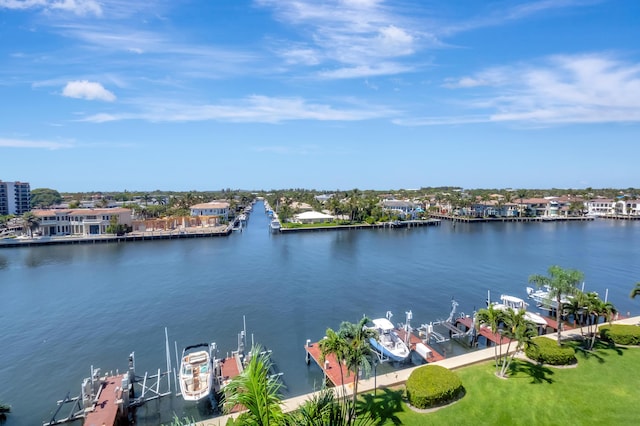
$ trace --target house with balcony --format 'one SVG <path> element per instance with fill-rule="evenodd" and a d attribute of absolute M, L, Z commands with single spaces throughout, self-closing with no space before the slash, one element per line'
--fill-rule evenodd
<path fill-rule="evenodd" d="M 603 216 L 616 214 L 616 200 L 610 199 L 598 198 L 586 202 L 587 216 Z"/>
<path fill-rule="evenodd" d="M 199 216 L 215 217 L 217 223 L 224 223 L 228 222 L 229 218 L 230 203 L 226 201 L 212 201 L 210 202 L 197 204 L 190 207 L 190 213 L 192 217 L 201 217 Z"/>
<path fill-rule="evenodd" d="M 107 233 L 107 229 L 113 222 L 131 227 L 132 221 L 132 210 L 124 208 L 107 208 L 103 209 L 63 209 L 49 210 L 37 209 L 32 211 L 36 217 L 40 220 L 37 233 L 43 236 L 54 236 L 73 235 L 84 236 L 101 235 Z"/>

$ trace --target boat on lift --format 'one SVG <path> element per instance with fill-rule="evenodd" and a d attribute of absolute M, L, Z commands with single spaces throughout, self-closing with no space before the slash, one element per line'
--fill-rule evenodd
<path fill-rule="evenodd" d="M 381 357 L 390 359 L 394 361 L 402 362 L 408 359 L 410 355 L 410 351 L 407 345 L 399 336 L 390 320 L 392 315 L 390 311 L 388 311 L 385 318 L 372 319 L 373 326 L 368 327 L 371 329 L 376 330 L 378 334 L 377 338 L 370 338 L 370 344 Z"/>
<path fill-rule="evenodd" d="M 181 394 L 185 401 L 196 402 L 209 397 L 213 388 L 214 368 L 215 344 L 202 343 L 185 347 L 182 353 L 179 377 L 179 382 Z"/>
<path fill-rule="evenodd" d="M 503 294 L 500 297 L 500 303 L 492 303 L 494 309 L 504 311 L 508 309 L 512 309 L 517 312 L 520 310 L 525 310 L 525 319 L 533 323 L 539 327 L 545 327 L 549 324 L 546 319 L 540 315 L 529 311 L 527 311 L 528 304 L 523 299 L 513 296 Z"/>

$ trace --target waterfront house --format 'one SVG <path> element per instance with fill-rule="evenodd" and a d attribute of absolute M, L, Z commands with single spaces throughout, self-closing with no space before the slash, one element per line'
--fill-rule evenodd
<path fill-rule="evenodd" d="M 597 198 L 586 202 L 587 214 L 590 216 L 602 216 L 611 215 L 615 214 L 616 210 L 616 201 L 612 199 Z"/>
<path fill-rule="evenodd" d="M 190 207 L 190 213 L 192 217 L 201 216 L 214 216 L 218 218 L 222 222 L 228 222 L 229 216 L 230 203 L 225 201 L 212 201 L 210 202 L 197 204 Z"/>
<path fill-rule="evenodd" d="M 382 209 L 397 215 L 403 218 L 407 218 L 414 219 L 417 213 L 423 210 L 420 204 L 407 200 L 385 199 L 381 202 Z"/>
<path fill-rule="evenodd" d="M 293 221 L 299 223 L 321 223 L 333 221 L 335 216 L 315 211 L 307 211 L 293 215 Z"/>
<path fill-rule="evenodd" d="M 132 210 L 124 208 L 107 208 L 103 209 L 54 209 L 49 210 L 39 209 L 32 210 L 35 216 L 40 220 L 38 229 L 38 233 L 43 236 L 66 235 L 79 235 L 84 236 L 105 234 L 107 227 L 113 222 L 131 227 L 132 221 Z"/>
<path fill-rule="evenodd" d="M 622 199 L 614 202 L 614 211 L 616 215 L 633 216 L 640 216 L 640 200 L 626 199 L 628 200 Z"/>

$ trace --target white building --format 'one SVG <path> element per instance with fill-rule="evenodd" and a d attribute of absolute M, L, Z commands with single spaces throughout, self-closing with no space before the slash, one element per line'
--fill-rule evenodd
<path fill-rule="evenodd" d="M 321 223 L 333 221 L 335 217 L 331 215 L 319 212 L 313 211 L 307 211 L 302 213 L 300 213 L 293 216 L 294 222 L 303 223 Z"/>
<path fill-rule="evenodd" d="M 105 209 L 71 209 L 49 210 L 33 210 L 33 212 L 40 220 L 37 232 L 43 236 L 66 235 L 79 235 L 86 236 L 107 234 L 106 228 L 111 225 L 113 218 L 116 224 L 121 224 L 130 227 L 132 224 L 132 210 L 123 208 L 107 208 Z"/>
<path fill-rule="evenodd" d="M 191 216 L 215 216 L 220 217 L 224 222 L 228 221 L 229 215 L 230 203 L 225 201 L 210 201 L 212 202 L 196 204 L 190 207 L 190 212 Z"/>

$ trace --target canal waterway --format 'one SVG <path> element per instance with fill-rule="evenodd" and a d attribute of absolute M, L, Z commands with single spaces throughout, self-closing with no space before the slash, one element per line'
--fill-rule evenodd
<path fill-rule="evenodd" d="M 238 332 L 242 329 L 244 315 L 249 338 L 273 350 L 272 358 L 286 383 L 285 397 L 303 394 L 319 386 L 323 376 L 318 366 L 305 364 L 304 342 L 320 340 L 328 327 L 337 329 L 342 321 L 357 322 L 362 316 L 383 317 L 386 311 L 394 312 L 393 322 L 403 322 L 407 310 L 413 311 L 413 327 L 447 317 L 453 297 L 459 302 L 458 310 L 469 314 L 485 305 L 488 290 L 494 300 L 504 293 L 524 298 L 529 275 L 545 273 L 552 264 L 585 272 L 585 289 L 604 295 L 623 313 L 640 314 L 640 301 L 628 298 L 631 289 L 640 279 L 640 222 L 603 220 L 580 222 L 498 223 L 444 223 L 435 227 L 270 234 L 262 203 L 257 203 L 244 232 L 235 232 L 229 237 L 105 244 L 0 249 L 0 400 L 13 406 L 5 425 L 38 425 L 49 420 L 58 399 L 79 394 L 82 379 L 89 375 L 91 365 L 106 371 L 125 371 L 129 353 L 135 352 L 137 373 L 165 368 L 165 326 L 169 335 L 171 350 L 195 343 L 216 342 L 221 355 L 236 349 Z M 174 414 L 200 419 L 209 415 L 206 408 L 186 408 L 179 397 L 168 397 L 138 410 L 137 424 L 148 425 L 170 422 Z M 442 348 L 452 354 L 465 349 L 451 344 Z"/>

